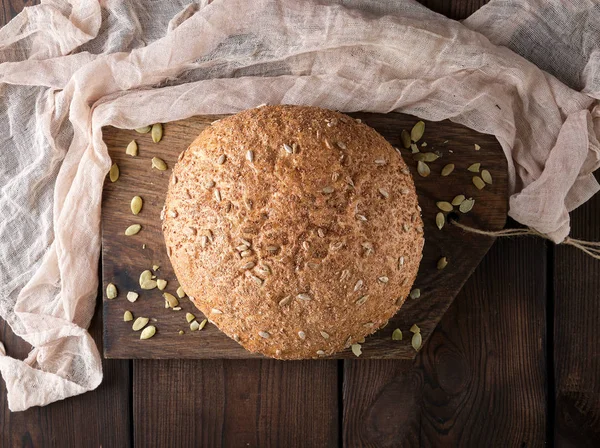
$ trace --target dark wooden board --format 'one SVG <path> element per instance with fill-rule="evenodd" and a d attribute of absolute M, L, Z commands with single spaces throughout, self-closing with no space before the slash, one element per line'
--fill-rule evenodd
<path fill-rule="evenodd" d="M 546 370 L 546 250 L 544 241 L 533 239 L 499 240 L 469 279 L 423 349 L 414 361 L 392 360 L 369 362 L 346 360 L 344 374 L 344 401 L 343 438 L 347 447 L 476 447 L 489 446 L 538 447 L 547 444 L 547 394 L 548 380 Z"/>
<path fill-rule="evenodd" d="M 600 447 L 600 262 L 571 247 L 557 246 L 554 250 L 554 279 L 553 316 L 554 338 L 553 345 L 555 384 L 555 402 L 554 411 L 555 423 L 552 428 L 555 433 L 556 447 Z M 572 213 L 572 237 L 592 241 L 600 241 L 600 194 L 596 196 Z"/>
<path fill-rule="evenodd" d="M 120 293 L 116 300 L 104 300 L 104 355 L 111 358 L 251 358 L 260 356 L 248 352 L 210 325 L 200 332 L 190 332 L 184 318 L 186 310 L 201 315 L 187 299 L 182 301 L 182 311 L 165 310 L 161 291 L 140 291 L 138 282 L 140 273 L 156 264 L 160 266 L 157 276 L 170 281 L 166 291 L 174 293 L 178 285 L 167 257 L 160 228 L 159 217 L 167 187 L 170 170 L 163 172 L 151 169 L 151 157 L 160 156 L 172 168 L 178 156 L 204 127 L 219 117 L 197 117 L 166 124 L 163 140 L 158 144 L 152 143 L 149 134 L 141 135 L 132 130 L 105 129 L 104 137 L 113 161 L 120 166 L 120 179 L 115 183 L 105 182 L 102 215 L 103 239 L 103 284 L 115 283 Z M 432 174 L 426 179 L 415 173 L 416 165 L 409 151 L 402 151 L 413 173 L 425 224 L 426 241 L 424 255 L 415 286 L 421 289 L 421 299 L 408 300 L 388 326 L 367 339 L 363 347 L 363 358 L 412 358 L 415 354 L 407 331 L 415 322 L 420 326 L 424 341 L 428 338 L 457 293 L 492 243 L 492 239 L 471 234 L 448 224 L 441 231 L 435 226 L 436 202 L 440 200 L 451 201 L 455 195 L 462 194 L 476 198 L 476 205 L 469 214 L 455 214 L 463 223 L 485 229 L 498 229 L 504 226 L 507 208 L 507 191 L 506 162 L 499 145 L 493 136 L 479 134 L 462 126 L 446 121 L 427 123 L 424 140 L 428 145 L 424 150 L 441 152 L 442 157 L 431 164 Z M 400 146 L 401 129 L 410 129 L 418 119 L 402 114 L 362 114 L 352 114 L 375 128 L 395 146 Z M 139 333 L 131 331 L 131 324 L 123 322 L 123 312 L 129 309 L 134 315 L 155 318 L 158 332 L 151 340 L 139 341 Z M 474 174 L 466 170 L 468 166 L 478 161 L 493 174 L 494 183 L 479 192 L 470 181 Z M 144 198 L 144 208 L 138 216 L 133 216 L 128 205 L 135 194 Z M 139 156 L 134 158 L 125 154 L 124 149 L 133 138 L 139 143 Z M 137 235 L 130 237 L 124 236 L 124 230 L 132 223 L 141 223 L 144 229 Z M 391 333 L 396 328 L 402 329 L 407 337 L 401 342 L 391 341 Z M 456 169 L 450 176 L 442 177 L 439 173 L 446 163 L 455 163 Z M 140 299 L 133 304 L 124 299 L 128 290 L 140 292 Z M 443 256 L 449 257 L 449 266 L 441 271 L 436 268 L 437 260 Z M 354 357 L 348 349 L 334 357 L 339 358 Z M 475 142 L 481 146 L 481 150 L 475 151 Z M 179 336 L 178 330 L 184 330 L 186 334 Z"/>
<path fill-rule="evenodd" d="M 330 360 L 281 362 L 265 360 L 136 360 L 134 372 L 134 395 L 135 445 L 141 447 L 155 446 L 176 447 L 295 447 L 338 447 L 338 409 L 342 407 L 338 400 L 338 362 Z"/>

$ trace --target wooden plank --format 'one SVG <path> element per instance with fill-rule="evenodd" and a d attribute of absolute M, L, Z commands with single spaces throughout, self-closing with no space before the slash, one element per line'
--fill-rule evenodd
<path fill-rule="evenodd" d="M 89 446 L 122 447 L 130 446 L 131 434 L 130 366 L 132 362 L 123 360 L 103 360 L 103 381 L 96 390 L 42 407 L 35 407 L 23 412 L 11 413 L 8 409 L 6 390 L 3 382 L 0 388 L 0 447 L 32 446 L 85 447 Z M 22 340 L 14 335 L 6 323 L 0 319 L 0 338 L 5 344 L 9 355 L 24 359 L 31 347 Z M 100 308 L 100 303 L 89 331 L 101 350 L 102 330 Z"/>
<path fill-rule="evenodd" d="M 554 281 L 554 339 L 553 343 L 555 384 L 555 423 L 553 427 L 557 447 L 600 447 L 600 335 L 599 331 L 600 315 L 600 262 L 571 247 L 557 246 L 555 250 Z M 600 241 L 600 194 L 595 197 L 572 213 L 572 237 L 592 241 Z"/>
<path fill-rule="evenodd" d="M 334 361 L 309 361 L 285 362 L 270 360 L 135 360 L 134 365 L 134 418 L 135 446 L 170 447 L 179 446 L 227 447 L 232 446 L 333 447 L 338 445 L 338 363 Z"/>
<path fill-rule="evenodd" d="M 420 3 L 434 11 L 456 20 L 462 20 L 466 18 L 478 9 L 485 5 L 490 0 L 416 0 Z"/>
<path fill-rule="evenodd" d="M 546 411 L 547 401 L 545 308 L 546 304 L 546 250 L 544 241 L 533 239 L 500 241 L 494 246 L 469 280 L 438 326 L 429 343 L 425 345 L 412 366 L 403 361 L 379 361 L 375 362 L 345 361 L 343 438 L 345 446 L 378 447 L 405 446 L 485 446 L 492 442 L 502 442 L 503 446 L 543 446 L 546 442 Z"/>
<path fill-rule="evenodd" d="M 209 324 L 200 334 L 187 331 L 182 337 L 177 332 L 188 327 L 184 317 L 187 311 L 201 315 L 188 300 L 182 301 L 182 311 L 165 310 L 161 291 L 140 291 L 138 281 L 140 273 L 155 264 L 160 266 L 157 276 L 170 282 L 167 291 L 174 293 L 178 285 L 165 251 L 159 217 L 167 187 L 170 171 L 161 172 L 150 169 L 152 156 L 160 156 L 170 168 L 175 164 L 179 153 L 187 147 L 200 131 L 219 116 L 193 118 L 166 124 L 164 140 L 157 144 L 152 143 L 149 134 L 142 135 L 131 130 L 105 129 L 104 137 L 113 160 L 120 168 L 121 176 L 116 183 L 106 182 L 104 191 L 102 215 L 103 235 L 103 284 L 115 283 L 121 293 L 118 299 L 104 301 L 104 328 L 105 356 L 115 358 L 257 358 Z M 410 322 L 420 321 L 424 341 L 430 335 L 456 294 L 491 244 L 491 239 L 467 233 L 449 224 L 441 231 L 435 226 L 436 202 L 442 200 L 450 201 L 460 193 L 477 200 L 474 210 L 466 215 L 457 213 L 455 217 L 468 225 L 486 229 L 498 229 L 504 226 L 507 207 L 507 176 L 506 161 L 499 145 L 493 136 L 480 134 L 448 121 L 427 123 L 424 140 L 428 143 L 427 150 L 439 152 L 443 157 L 430 164 L 433 173 L 425 179 L 415 173 L 416 163 L 408 150 L 402 152 L 413 172 L 425 224 L 426 241 L 423 261 L 415 284 L 421 289 L 422 300 L 408 301 L 387 327 L 368 338 L 364 345 L 366 358 L 412 358 L 414 353 L 408 340 L 400 344 L 391 343 L 390 336 L 393 326 L 405 327 Z M 373 127 L 395 146 L 400 146 L 401 129 L 410 129 L 418 119 L 402 114 L 362 114 L 352 114 Z M 139 335 L 131 330 L 131 324 L 122 322 L 124 310 L 131 310 L 134 315 L 156 318 L 158 333 L 152 339 L 140 342 Z M 468 166 L 478 161 L 493 174 L 494 183 L 479 192 L 471 182 L 473 174 L 466 170 Z M 138 216 L 132 216 L 129 205 L 135 194 L 144 198 L 144 208 Z M 125 154 L 124 149 L 133 138 L 139 143 L 139 156 L 134 158 Z M 132 223 L 140 223 L 144 229 L 137 235 L 128 238 L 123 232 Z M 455 164 L 456 170 L 448 177 L 439 176 L 442 167 L 450 162 Z M 140 292 L 140 299 L 133 304 L 124 299 L 128 290 Z M 441 256 L 447 256 L 451 263 L 442 272 L 435 267 Z M 354 356 L 349 349 L 334 356 L 345 359 Z M 481 150 L 475 151 L 475 142 L 481 146 Z"/>

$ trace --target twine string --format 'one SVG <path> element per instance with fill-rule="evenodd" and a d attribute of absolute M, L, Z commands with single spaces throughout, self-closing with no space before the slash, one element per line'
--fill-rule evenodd
<path fill-rule="evenodd" d="M 493 237 L 535 236 L 540 237 L 552 241 L 552 239 L 546 235 L 531 228 L 517 229 L 506 229 L 495 231 L 488 231 L 479 229 L 465 225 L 454 220 L 450 220 L 450 223 L 468 232 Z M 600 260 L 600 242 L 596 242 L 588 241 L 567 237 L 561 244 L 573 246 L 595 259 Z"/>

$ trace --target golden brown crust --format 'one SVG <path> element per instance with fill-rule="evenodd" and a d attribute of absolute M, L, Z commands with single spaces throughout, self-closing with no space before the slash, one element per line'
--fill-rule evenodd
<path fill-rule="evenodd" d="M 423 228 L 412 178 L 402 158 L 383 137 L 371 128 L 341 113 L 313 107 L 285 106 L 267 106 L 245 111 L 217 122 L 205 130 L 182 155 L 174 168 L 166 201 L 163 230 L 168 253 L 180 283 L 199 309 L 224 332 L 249 350 L 280 359 L 313 358 L 332 354 L 365 337 L 386 324 L 402 305 L 416 276 L 424 243 Z"/>

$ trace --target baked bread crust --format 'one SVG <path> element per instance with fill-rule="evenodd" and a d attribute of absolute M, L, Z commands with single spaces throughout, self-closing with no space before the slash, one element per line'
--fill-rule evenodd
<path fill-rule="evenodd" d="M 375 130 L 341 113 L 314 107 L 286 106 L 265 106 L 244 111 L 216 122 L 203 131 L 181 156 L 172 173 L 164 210 L 163 231 L 168 254 L 179 282 L 197 307 L 219 328 L 250 351 L 281 359 L 317 358 L 335 353 L 381 328 L 399 309 L 409 293 L 419 267 L 424 242 L 423 225 L 412 178 L 399 153 Z"/>

